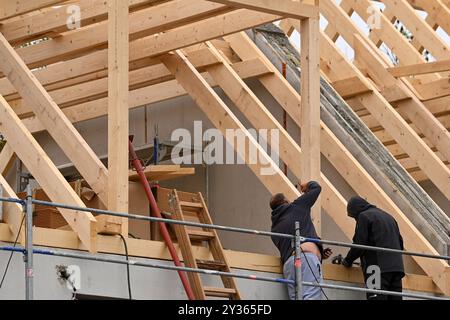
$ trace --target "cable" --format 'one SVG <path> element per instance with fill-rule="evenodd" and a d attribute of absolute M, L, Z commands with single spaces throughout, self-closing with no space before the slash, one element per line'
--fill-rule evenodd
<path fill-rule="evenodd" d="M 301 254 L 302 253 L 305 258 L 305 259 L 310 270 L 314 277 L 316 282 L 318 283 L 316 284 L 320 284 L 320 283 L 317 278 L 310 264 L 309 263 L 308 258 L 307 258 L 305 253 L 302 249 L 300 245 Z M 329 300 L 329 299 L 322 287 L 320 287 L 320 289 L 327 300 Z"/>
<path fill-rule="evenodd" d="M 130 277 L 130 266 L 131 265 L 127 264 L 127 279 L 128 287 L 129 299 L 132 300 L 131 284 Z M 125 239 L 122 234 L 119 234 L 123 242 L 125 249 L 126 257 L 127 261 L 129 261 L 129 257 L 127 244 Z"/>
<path fill-rule="evenodd" d="M 11 253 L 6 266 L 5 269 L 2 279 L 0 283 L 0 288 L 1 288 L 3 284 L 8 271 L 11 260 L 14 253 L 14 251 L 11 251 Z M 24 222 L 25 216 L 24 214 L 16 237 L 13 247 L 16 247 L 20 234 Z"/>

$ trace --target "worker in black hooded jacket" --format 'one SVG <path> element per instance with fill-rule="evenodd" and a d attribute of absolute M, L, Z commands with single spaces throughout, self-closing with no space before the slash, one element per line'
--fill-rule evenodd
<path fill-rule="evenodd" d="M 348 215 L 356 220 L 356 227 L 353 239 L 353 243 L 357 244 L 380 247 L 403 250 L 403 240 L 397 222 L 392 216 L 358 196 L 351 198 L 348 203 L 347 208 Z M 343 266 L 350 267 L 357 258 L 360 258 L 366 286 L 369 288 L 375 288 L 368 283 L 369 278 L 373 281 L 374 268 L 368 268 L 371 266 L 379 267 L 381 278 L 379 282 L 381 288 L 376 289 L 391 291 L 402 292 L 402 279 L 404 276 L 404 267 L 402 258 L 402 254 L 352 248 L 342 262 Z M 400 296 L 383 295 L 368 293 L 367 300 L 401 300 Z"/>

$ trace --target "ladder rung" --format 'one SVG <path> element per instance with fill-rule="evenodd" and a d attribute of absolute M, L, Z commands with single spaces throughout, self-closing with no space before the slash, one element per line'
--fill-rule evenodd
<path fill-rule="evenodd" d="M 215 297 L 219 297 L 228 298 L 232 295 L 237 293 L 236 289 L 226 288 L 205 287 L 204 287 L 204 291 L 206 296 Z"/>
<path fill-rule="evenodd" d="M 196 230 L 191 229 L 187 229 L 187 232 L 191 239 L 196 240 L 208 240 L 216 238 L 214 233 L 210 231 Z"/>
<path fill-rule="evenodd" d="M 203 204 L 201 203 L 189 202 L 185 201 L 181 201 L 179 202 L 180 206 L 184 207 L 188 207 L 200 209 L 203 209 Z"/>
<path fill-rule="evenodd" d="M 228 269 L 228 267 L 224 262 L 220 261 L 216 261 L 200 260 L 196 260 L 198 268 L 205 269 L 223 271 L 224 269 Z"/>

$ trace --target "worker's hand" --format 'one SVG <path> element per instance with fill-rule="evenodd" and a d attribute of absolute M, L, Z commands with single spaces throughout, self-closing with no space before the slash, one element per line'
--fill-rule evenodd
<path fill-rule="evenodd" d="M 304 193 L 308 192 L 308 183 L 303 183 L 305 184 L 300 184 L 300 190 L 303 194 Z"/>
<path fill-rule="evenodd" d="M 351 263 L 344 258 L 341 263 L 344 267 L 348 268 L 352 267 L 352 263 Z"/>
<path fill-rule="evenodd" d="M 325 248 L 323 254 L 323 259 L 325 260 L 329 258 L 332 254 L 333 253 L 331 249 L 332 248 Z"/>

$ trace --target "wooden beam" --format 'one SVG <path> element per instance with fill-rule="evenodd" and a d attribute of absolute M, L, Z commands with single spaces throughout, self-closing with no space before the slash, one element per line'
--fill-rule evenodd
<path fill-rule="evenodd" d="M 428 13 L 428 17 L 432 17 L 435 22 L 445 31 L 450 35 L 450 0 L 435 0 L 431 1 L 427 0 L 407 0 L 412 5 L 419 6 Z"/>
<path fill-rule="evenodd" d="M 52 201 L 85 208 L 84 204 L 69 184 L 51 161 L 45 152 L 31 134 L 25 127 L 3 97 L 0 95 L 0 112 L 2 121 L 0 121 L 0 130 L 12 145 L 15 151 L 18 156 L 48 195 Z M 96 221 L 92 214 L 88 213 L 64 209 L 60 209 L 61 213 L 71 227 L 77 234 L 80 239 L 89 251 L 96 252 Z"/>
<path fill-rule="evenodd" d="M 272 193 L 282 192 L 290 199 L 292 200 L 298 197 L 300 193 L 288 179 L 269 156 L 220 98 L 182 53 L 179 49 L 172 55 L 162 58 L 163 62 L 166 66 L 175 76 L 177 80 L 191 96 L 197 104 L 208 117 L 215 126 L 220 130 L 227 140 L 235 149 L 238 154 L 266 187 Z M 243 148 L 235 143 L 235 137 L 226 134 L 226 129 L 230 129 L 239 130 L 245 137 L 245 142 L 247 146 Z M 249 147 L 256 151 L 256 159 L 249 159 L 249 154 L 244 150 L 250 150 Z M 273 174 L 262 174 L 263 166 Z"/>
<path fill-rule="evenodd" d="M 364 68 L 379 87 L 384 85 L 391 86 L 396 86 L 406 94 L 410 96 L 410 99 L 397 102 L 398 110 L 402 116 L 406 116 L 420 130 L 445 156 L 445 158 L 450 160 L 450 134 L 447 130 L 421 102 L 409 89 L 404 82 L 393 77 L 385 70 L 389 65 L 385 63 L 379 56 L 378 52 L 371 43 L 367 41 L 358 35 L 355 35 L 354 48 L 358 64 Z"/>
<path fill-rule="evenodd" d="M 450 96 L 450 77 L 446 77 L 448 78 L 444 78 L 430 82 L 425 83 L 416 85 L 415 88 L 421 96 L 423 100 L 430 100 L 447 96 Z"/>
<path fill-rule="evenodd" d="M 385 128 L 405 150 L 413 158 L 417 161 L 427 174 L 433 177 L 434 183 L 440 187 L 445 194 L 450 195 L 450 185 L 447 180 L 448 170 L 440 160 L 420 138 L 407 124 L 405 120 L 401 117 L 387 101 L 383 97 L 382 101 L 377 101 L 381 105 L 386 105 L 389 114 L 394 116 L 392 126 L 390 130 L 386 127 L 387 121 L 379 119 L 378 120 Z M 342 34 L 346 41 L 353 44 L 355 48 L 361 48 L 365 46 L 366 50 L 365 58 L 374 60 L 366 65 L 366 72 L 371 70 L 375 62 L 380 64 L 381 58 L 376 59 L 375 54 L 367 54 L 368 49 L 368 45 L 360 43 L 362 42 L 357 40 L 366 38 L 351 20 L 332 0 L 325 0 L 321 2 L 327 10 L 326 16 L 330 16 L 332 8 L 333 9 L 333 15 L 339 14 L 339 22 L 336 26 L 337 30 Z M 335 71 L 340 73 L 340 79 L 345 76 L 356 75 L 363 81 L 365 78 L 355 66 L 346 64 L 345 60 L 338 60 L 345 65 Z M 422 115 L 426 115 L 429 122 L 435 122 L 434 125 L 439 125 L 434 118 L 420 103 L 420 101 L 416 101 L 415 107 L 415 111 L 420 111 Z M 390 76 L 388 72 L 385 76 L 379 76 L 376 82 L 387 84 Z M 441 135 L 446 132 L 439 129 L 443 125 L 431 127 Z M 413 116 L 411 120 L 415 119 L 420 126 L 424 124 L 423 120 Z M 413 140 L 405 137 L 403 130 L 410 133 Z M 440 144 L 440 142 L 434 134 L 430 134 L 429 137 L 436 140 L 436 143 Z M 424 127 L 425 132 L 430 132 L 430 129 Z M 391 79 L 392 84 L 396 84 L 395 79 Z M 324 73 L 330 72 L 327 68 Z M 371 110 L 366 104 L 366 109 Z M 358 53 L 363 54 L 362 49 Z M 334 61 L 334 67 L 336 67 L 336 61 Z M 380 71 L 385 68 L 377 68 Z M 412 148 L 412 144 L 418 144 Z M 361 103 L 362 100 L 355 98 Z M 374 85 L 369 84 L 371 88 Z M 372 95 L 363 95 L 367 97 Z M 418 150 L 424 150 L 419 153 Z M 376 119 L 377 117 L 371 112 Z M 377 99 L 372 97 L 371 99 Z"/>
<path fill-rule="evenodd" d="M 146 178 L 151 181 L 163 181 L 195 174 L 195 168 L 187 167 L 182 168 L 178 165 L 155 165 L 153 166 L 147 166 L 144 171 Z M 131 170 L 129 173 L 129 181 L 139 181 L 139 176 L 136 172 Z"/>
<path fill-rule="evenodd" d="M 128 108 L 129 82 L 129 5 L 128 0 L 112 0 L 108 2 L 108 116 L 108 170 L 109 174 L 108 185 L 108 208 L 110 211 L 123 212 L 128 212 L 128 169 L 129 165 L 128 156 L 129 128 L 129 112 Z M 107 217 L 104 226 L 108 232 L 108 223 L 121 225 L 121 232 L 123 236 L 128 237 L 128 221 L 126 218 L 114 217 Z"/>
<path fill-rule="evenodd" d="M 132 42 L 131 47 L 130 58 L 134 64 L 142 59 L 149 59 L 150 55 L 157 56 L 171 50 L 178 49 L 177 43 L 181 46 L 188 46 L 206 40 L 212 39 L 222 35 L 245 29 L 255 25 L 262 24 L 278 19 L 278 16 L 248 12 L 244 10 L 236 13 L 225 15 L 217 19 L 209 19 L 201 24 L 195 24 L 174 30 L 174 32 L 169 32 L 145 39 L 149 41 Z M 41 81 L 47 81 L 50 83 L 64 79 L 71 79 L 78 76 L 88 74 L 90 78 L 97 76 L 95 72 L 107 69 L 107 50 L 102 50 L 87 56 L 74 60 L 72 64 L 60 64 L 52 65 L 41 71 L 36 71 L 37 74 L 42 74 Z M 35 59 L 42 54 L 45 59 L 53 57 L 53 49 L 58 50 L 62 49 L 55 44 L 56 48 L 51 48 L 43 47 L 39 54 L 33 51 L 26 54 L 23 52 L 22 57 L 27 58 L 32 64 L 39 60 Z M 223 28 L 216 30 L 215 26 L 225 24 Z M 241 19 L 241 14 L 246 14 L 248 19 Z M 13 92 L 9 86 L 9 93 Z M 177 38 L 181 36 L 182 42 Z M 151 52 L 148 51 L 150 47 Z"/>
<path fill-rule="evenodd" d="M 394 12 L 399 20 L 413 33 L 415 39 L 433 55 L 437 59 L 447 59 L 450 55 L 450 49 L 448 44 L 442 39 L 436 33 L 425 21 L 421 19 L 412 7 L 408 4 L 407 0 L 382 0 L 382 2 Z"/>
<path fill-rule="evenodd" d="M 301 21 L 301 101 L 301 146 L 303 151 L 302 158 L 301 179 L 302 183 L 313 180 L 318 181 L 321 172 L 320 139 L 320 70 L 319 61 L 320 57 L 319 42 L 319 35 L 320 31 L 318 18 L 309 18 Z M 320 197 L 312 209 L 312 220 L 319 235 L 321 235 L 321 214 Z"/>
<path fill-rule="evenodd" d="M 297 1 L 293 0 L 279 0 L 275 2 L 270 0 L 208 0 L 210 1 L 225 4 L 232 7 L 241 8 L 264 12 L 297 19 L 302 19 L 310 17 L 318 18 L 319 14 L 318 1 L 310 0 L 301 0 Z"/>
<path fill-rule="evenodd" d="M 21 235 L 19 235 L 19 241 L 23 246 L 25 241 L 24 233 L 25 227 L 19 228 L 23 222 L 24 215 L 22 206 L 17 203 L 12 203 L 4 202 L 0 204 L 3 206 L 3 219 L 8 225 L 11 231 L 14 240 L 17 236 L 20 229 L 21 231 Z M 18 198 L 16 194 L 10 186 L 2 174 L 0 172 L 0 187 L 2 190 L 2 196 L 12 198 Z"/>
<path fill-rule="evenodd" d="M 441 72 L 450 71 L 450 60 L 440 60 L 442 61 L 430 62 L 404 66 L 387 68 L 393 77 L 405 77 L 424 74 Z"/>
<path fill-rule="evenodd" d="M 375 35 L 391 49 L 400 60 L 400 65 L 407 65 L 427 62 L 424 58 L 393 25 L 389 19 L 384 14 L 380 15 L 381 28 L 374 28 L 370 33 Z M 349 25 L 349 18 L 333 0 L 321 0 L 321 12 L 333 22 L 336 27 L 341 26 L 341 27 Z M 372 7 L 372 3 L 368 0 L 341 0 L 344 2 L 348 2 L 361 17 L 363 19 L 368 20 L 370 16 L 368 8 Z M 341 28 L 341 34 L 347 42 L 351 44 L 353 40 L 354 30 L 353 26 L 346 28 Z M 424 79 L 436 79 L 436 77 L 429 77 Z M 358 27 L 358 33 L 362 33 Z M 350 21 L 354 26 L 354 23 L 351 19 Z"/>
<path fill-rule="evenodd" d="M 191 0 L 174 0 L 160 5 L 135 12 L 130 15 L 130 39 L 134 40 L 145 37 L 159 43 L 160 40 L 164 40 L 165 36 L 161 38 L 156 34 L 182 25 L 196 19 L 205 18 L 211 15 L 215 15 L 223 11 L 225 6 L 205 1 Z M 18 53 L 30 68 L 34 68 L 42 65 L 46 65 L 79 56 L 81 52 L 87 53 L 87 52 L 106 48 L 108 37 L 108 26 L 107 21 L 104 21 L 87 27 L 72 31 L 56 39 L 51 39 L 32 46 L 17 49 Z M 151 43 L 142 43 L 134 41 L 130 46 L 130 53 L 136 52 L 138 55 L 141 50 Z M 247 23 L 252 21 L 251 16 L 248 20 L 241 22 L 248 28 Z M 130 57 L 135 60 L 147 57 L 146 55 L 134 59 L 132 53 Z M 105 52 L 105 62 L 107 58 L 107 54 Z M 147 19 L 150 15 L 153 19 Z M 210 33 L 216 30 L 209 30 Z M 179 31 L 184 30 L 176 28 Z"/>
<path fill-rule="evenodd" d="M 343 99 L 346 99 L 354 97 L 363 93 L 367 93 L 372 91 L 366 84 L 366 83 L 361 81 L 359 77 L 354 76 L 352 77 L 332 82 L 331 84 Z"/>
<path fill-rule="evenodd" d="M 81 174 L 97 194 L 103 203 L 107 203 L 107 170 L 90 147 L 57 105 L 37 80 L 5 38 L 0 34 L 0 69 L 7 75 L 9 80 L 17 89 L 22 97 L 32 108 L 35 114 L 46 128 L 50 134 L 65 153 L 68 158 L 72 161 Z"/>
<path fill-rule="evenodd" d="M 12 165 L 15 158 L 15 154 L 10 144 L 6 143 L 0 153 L 0 174 L 2 175 L 6 175 Z"/>
<path fill-rule="evenodd" d="M 264 87 L 269 91 L 279 104 L 283 107 L 298 126 L 299 128 L 301 124 L 301 116 L 300 111 L 301 99 L 299 94 L 289 83 L 273 65 L 261 52 L 245 33 L 240 33 L 225 37 L 232 47 L 241 59 L 250 59 L 258 57 L 264 61 L 271 69 L 273 73 L 258 78 Z M 322 173 L 320 179 L 323 190 L 321 198 L 321 205 L 324 210 L 328 212 L 330 216 L 347 237 L 350 239 L 354 230 L 354 226 L 352 221 L 346 218 L 346 201 L 340 193 Z M 294 158 L 302 159 L 302 154 L 295 151 L 301 149 L 296 146 L 292 148 L 288 146 L 280 148 L 281 151 L 288 147 L 284 152 L 291 155 L 294 154 Z M 294 161 L 289 166 L 297 177 L 300 178 L 300 170 L 299 163 Z M 255 111 L 256 114 L 260 114 L 260 111 Z"/>
<path fill-rule="evenodd" d="M 68 0 L 44 0 L 22 1 L 0 0 L 0 21 L 11 18 L 33 11 L 37 10 L 54 5 L 67 1 Z"/>
<path fill-rule="evenodd" d="M 70 31 L 67 19 L 68 15 L 67 11 L 69 6 L 74 4 L 71 2 L 63 3 L 51 10 L 47 10 L 38 14 L 24 16 L 17 20 L 11 21 L 7 21 L 0 26 L 0 30 L 8 41 L 12 44 L 20 43 L 30 39 L 34 39 L 41 36 L 50 34 L 55 32 L 60 33 Z M 107 19 L 107 2 L 102 0 L 81 0 L 76 3 L 80 9 L 79 19 L 80 28 L 94 23 L 98 23 Z M 130 0 L 130 11 L 140 8 L 150 2 L 157 3 L 161 0 Z"/>

